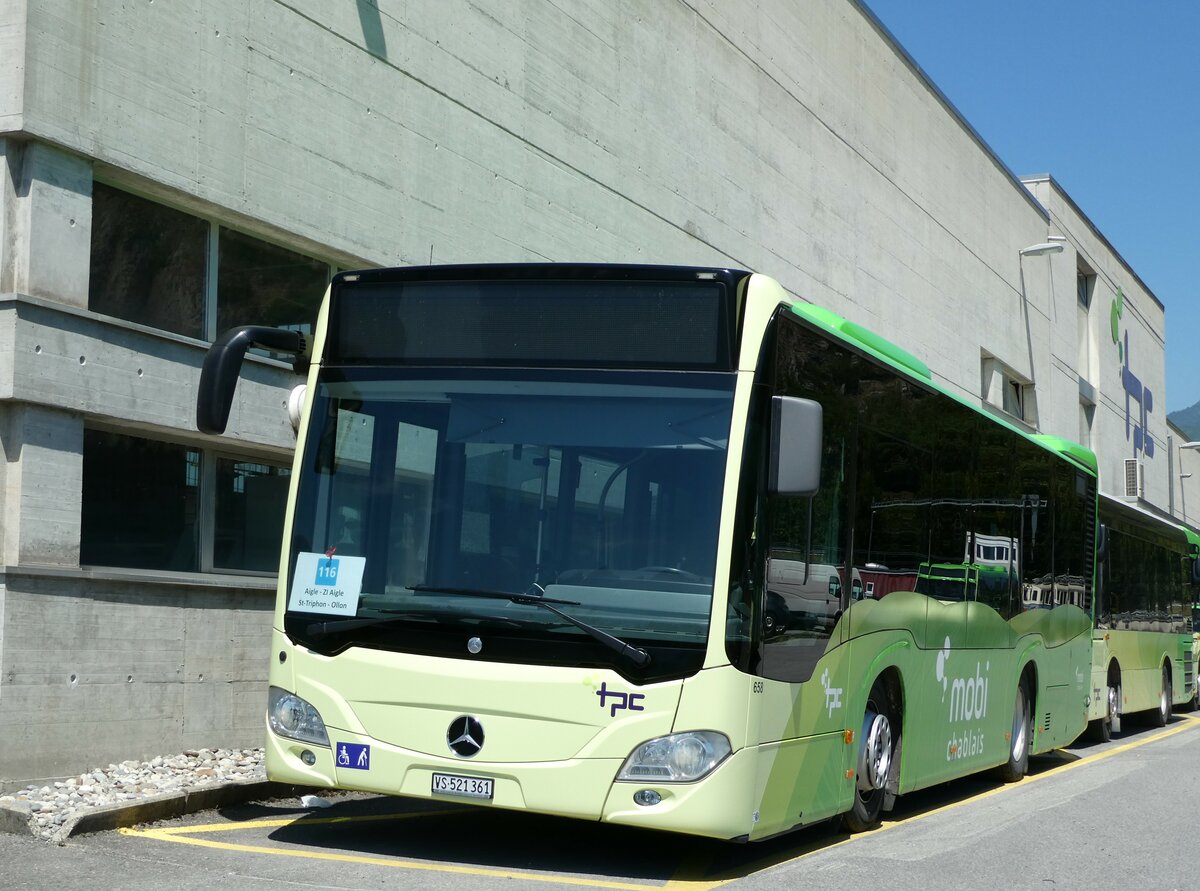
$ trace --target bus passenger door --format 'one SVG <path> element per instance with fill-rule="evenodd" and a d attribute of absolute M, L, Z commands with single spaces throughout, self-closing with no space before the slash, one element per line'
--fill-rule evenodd
<path fill-rule="evenodd" d="M 822 456 L 820 490 L 813 496 L 767 495 L 761 518 L 761 584 L 758 673 L 762 695 L 755 698 L 760 761 L 759 778 L 760 820 L 754 833 L 767 835 L 834 814 L 848 807 L 846 771 L 848 754 L 844 731 L 858 722 L 849 718 L 848 647 L 839 646 L 843 588 L 840 569 L 845 565 L 845 494 L 843 449 L 844 435 L 827 421 Z"/>

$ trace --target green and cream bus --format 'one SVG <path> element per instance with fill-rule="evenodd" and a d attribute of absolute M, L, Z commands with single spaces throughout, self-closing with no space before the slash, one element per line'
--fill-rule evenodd
<path fill-rule="evenodd" d="M 758 839 L 841 814 L 854 831 L 875 825 L 898 795 L 988 768 L 1018 780 L 1031 755 L 1070 743 L 1086 726 L 1091 660 L 1097 465 L 1091 452 L 1063 440 L 1027 435 L 939 385 L 922 362 L 854 323 L 792 298 L 768 277 L 720 268 L 548 265 L 383 269 L 339 274 L 332 282 L 313 336 L 253 326 L 226 332 L 205 359 L 197 426 L 209 434 L 224 431 L 242 357 L 251 346 L 295 354 L 307 371 L 275 612 L 266 733 L 267 775 L 279 781 L 468 803 L 731 839 Z M 1004 572 L 989 571 L 990 585 L 941 583 L 933 595 L 903 587 L 925 567 L 957 563 L 997 540 L 1009 543 Z M 1063 591 L 1025 609 L 1025 590 Z M 890 579 L 887 592 L 866 594 L 867 579 Z"/>
<path fill-rule="evenodd" d="M 1174 706 L 1192 702 L 1196 694 L 1191 605 L 1197 600 L 1195 535 L 1176 524 L 1120 500 L 1102 494 L 1099 509 L 1101 527 L 1092 670 L 1092 693 L 1089 714 L 1094 737 L 1107 741 L 1114 730 L 1120 731 L 1122 714 L 1145 713 L 1157 727 L 1167 724 Z"/>

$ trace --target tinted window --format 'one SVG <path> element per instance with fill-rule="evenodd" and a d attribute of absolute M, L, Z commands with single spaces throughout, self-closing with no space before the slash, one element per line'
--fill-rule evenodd
<path fill-rule="evenodd" d="M 854 441 L 858 421 L 856 400 L 846 394 L 844 382 L 862 375 L 857 360 L 827 341 L 810 336 L 798 325 L 782 317 L 775 326 L 774 394 L 816 399 L 823 405 L 824 419 L 821 488 L 814 498 L 769 498 L 765 505 L 765 547 L 754 570 L 762 590 L 761 612 L 762 660 L 758 671 L 766 677 L 793 682 L 807 681 L 827 645 L 841 613 L 848 586 L 863 590 L 856 577 L 847 580 L 845 552 L 849 522 L 848 501 L 855 464 Z"/>
<path fill-rule="evenodd" d="M 1054 514 L 1052 510 L 1051 485 L 1056 462 L 1051 454 L 1031 443 L 1019 440 L 1016 450 L 1013 480 L 1009 489 L 1021 504 L 1020 537 L 1022 604 L 1024 609 L 1056 607 L 1054 569 Z"/>
<path fill-rule="evenodd" d="M 1095 481 L 1046 449 L 1002 427 L 983 414 L 909 380 L 781 315 L 777 321 L 772 392 L 814 399 L 824 407 L 824 457 L 821 489 L 813 499 L 769 499 L 757 508 L 764 541 L 761 607 L 765 629 L 761 674 L 790 681 L 807 679 L 840 612 L 861 598 L 881 599 L 896 591 L 913 591 L 944 602 L 978 601 L 1008 620 L 1023 609 L 1073 605 L 1090 612 Z M 807 658 L 801 655 L 801 633 L 815 641 Z M 985 628 L 995 621 L 984 612 L 961 613 L 979 616 Z M 744 648 L 730 636 L 731 659 Z"/>
<path fill-rule="evenodd" d="M 337 364 L 379 364 L 383 363 L 584 366 L 717 369 L 729 367 L 725 286 L 714 282 L 598 281 L 421 281 L 397 283 L 340 283 L 335 289 L 328 361 Z"/>
<path fill-rule="evenodd" d="M 195 338 L 204 338 L 204 300 L 208 223 L 196 217 L 96 182 L 93 186 L 91 260 L 89 286 L 89 308 L 97 312 Z"/>
<path fill-rule="evenodd" d="M 82 518 L 80 564 L 186 571 L 198 570 L 198 525 L 200 452 L 183 446 L 107 432 L 87 430 L 84 437 Z"/>
<path fill-rule="evenodd" d="M 237 325 L 252 324 L 286 328 L 312 332 L 328 278 L 329 269 L 327 264 L 235 231 L 221 228 L 219 237 L 218 301 L 217 324 L 219 333 Z"/>
<path fill-rule="evenodd" d="M 655 652 L 650 672 L 687 673 L 699 667 L 708 628 L 733 384 L 729 376 L 598 372 L 495 371 L 465 374 L 336 369 L 323 373 L 315 398 L 293 533 L 295 567 L 309 556 L 333 553 L 362 567 L 359 617 L 401 616 L 380 627 L 355 626 L 343 637 L 313 638 L 313 645 L 330 649 L 350 643 L 463 657 L 461 632 L 487 633 L 491 656 L 501 661 L 629 665 L 556 614 L 502 596 L 542 591 L 577 617 L 625 640 L 638 640 Z M 303 637 L 311 625 L 303 603 L 290 601 L 289 630 Z"/>
<path fill-rule="evenodd" d="M 1165 531 L 1143 523 L 1129 522 L 1110 514 L 1105 517 L 1109 540 L 1108 551 L 1104 564 L 1104 596 L 1098 621 L 1101 626 L 1122 629 L 1181 632 L 1188 627 L 1190 558 L 1183 543 L 1168 536 Z"/>
<path fill-rule="evenodd" d="M 275 572 L 279 565 L 283 517 L 287 501 L 289 470 L 275 465 L 219 457 L 216 462 L 216 514 L 213 563 L 215 568 Z"/>

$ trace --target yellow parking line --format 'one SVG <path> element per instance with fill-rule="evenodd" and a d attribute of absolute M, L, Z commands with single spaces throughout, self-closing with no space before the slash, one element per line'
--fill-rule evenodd
<path fill-rule="evenodd" d="M 278 828 L 292 825 L 303 819 L 304 826 L 345 824 L 365 822 L 377 822 L 418 818 L 427 819 L 438 816 L 459 814 L 469 812 L 465 807 L 427 812 L 409 812 L 397 814 L 388 814 L 322 818 L 305 815 L 274 819 L 266 819 L 240 822 L 193 825 L 146 830 L 121 830 L 124 834 L 135 835 L 152 835 L 156 837 L 164 835 L 186 835 L 219 832 L 230 832 L 264 828 Z"/>
<path fill-rule="evenodd" d="M 370 865 L 394 868 L 490 878 L 511 879 L 557 884 L 641 891 L 658 891 L 662 886 L 576 878 L 572 877 L 473 867 L 366 856 L 229 843 L 188 836 L 176 831 L 121 829 L 122 834 L 215 849 L 337 862 Z"/>
<path fill-rule="evenodd" d="M 364 856 L 293 850 L 215 841 L 190 837 L 201 834 L 287 827 L 303 820 L 304 826 L 345 824 L 412 819 L 466 813 L 472 809 L 459 808 L 440 811 L 342 817 L 316 818 L 306 816 L 256 820 L 237 823 L 220 823 L 145 829 L 123 828 L 118 831 L 125 835 L 233 851 L 274 854 L 315 859 L 489 877 L 507 878 L 600 888 L 625 889 L 632 891 L 706 891 L 728 881 L 694 880 L 674 877 L 663 884 L 643 884 L 603 880 L 541 875 L 533 873 L 466 867 Z M 693 864 L 692 868 L 678 870 L 675 875 L 703 872 Z"/>
<path fill-rule="evenodd" d="M 682 864 L 668 881 L 662 884 L 634 883 L 378 857 L 231 843 L 196 837 L 203 834 L 286 827 L 303 820 L 305 825 L 329 825 L 411 819 L 462 813 L 467 809 L 368 816 L 316 818 L 306 816 L 252 821 L 150 829 L 123 828 L 119 830 L 124 835 L 224 850 L 480 877 L 511 879 L 554 884 L 635 891 L 710 891 L 754 873 L 795 863 L 809 856 L 873 837 L 877 834 L 1001 794 L 1102 760 L 1197 727 L 1200 719 L 1180 714 L 1181 724 L 1151 735 L 1062 765 L 1046 772 L 1026 777 L 1019 783 L 1001 786 L 928 811 L 884 823 L 873 831 L 850 836 L 835 842 L 816 841 L 794 856 L 778 862 L 768 859 L 741 865 L 735 874 L 694 879 L 684 877 L 703 875 L 705 864 L 699 861 Z"/>

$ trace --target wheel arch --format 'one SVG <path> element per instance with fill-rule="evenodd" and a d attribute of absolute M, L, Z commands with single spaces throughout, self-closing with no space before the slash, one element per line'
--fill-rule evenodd
<path fill-rule="evenodd" d="M 881 704 L 886 710 L 892 724 L 892 752 L 885 782 L 882 788 L 873 786 L 883 794 L 878 813 L 891 811 L 900 789 L 900 773 L 902 761 L 904 730 L 906 721 L 904 675 L 899 665 L 891 659 L 879 659 L 873 664 L 870 671 L 864 673 L 864 678 L 868 678 L 861 700 L 864 712 L 872 698 L 871 692 L 882 686 L 885 703 L 879 703 L 877 693 L 875 699 L 877 709 Z M 856 733 L 855 760 L 855 771 L 862 770 L 863 747 L 866 743 L 866 724 L 865 720 L 860 733 Z M 851 812 L 845 815 L 847 819 L 854 818 L 847 824 L 852 831 L 861 831 L 867 824 Z"/>
<path fill-rule="evenodd" d="M 887 797 L 884 809 L 890 811 L 895 798 L 899 793 L 904 733 L 908 719 L 907 705 L 912 699 L 912 693 L 906 686 L 907 676 L 901 666 L 906 654 L 916 649 L 915 642 L 910 638 L 903 638 L 882 649 L 871 661 L 862 674 L 854 702 L 859 706 L 852 713 L 862 714 L 872 689 L 877 681 L 882 681 L 887 688 L 890 707 L 898 718 L 895 730 L 895 751 L 890 770 L 886 791 Z"/>
<path fill-rule="evenodd" d="M 896 727 L 894 731 L 895 747 L 886 785 L 884 811 L 890 811 L 896 797 L 899 793 L 903 746 L 907 716 L 904 676 L 899 666 L 893 663 L 883 667 L 874 679 L 882 682 L 888 693 L 890 711 L 896 719 Z"/>
<path fill-rule="evenodd" d="M 1038 666 L 1035 659 L 1029 658 L 1022 666 L 1017 676 L 1017 687 L 1028 678 L 1027 689 L 1029 693 L 1029 707 L 1031 715 L 1036 715 L 1039 698 L 1039 679 Z"/>
<path fill-rule="evenodd" d="M 905 714 L 904 706 L 909 697 L 905 685 L 904 674 L 899 664 L 903 658 L 902 654 L 915 649 L 915 642 L 908 637 L 894 642 L 880 651 L 871 661 L 860 677 L 854 702 L 860 706 L 864 706 L 876 680 L 887 676 L 889 687 L 894 698 L 891 703 L 899 707 L 902 723 Z"/>
<path fill-rule="evenodd" d="M 889 697 L 889 703 L 894 713 L 899 717 L 900 731 L 902 732 L 906 714 L 905 704 L 906 700 L 902 673 L 898 665 L 892 664 L 883 667 L 874 679 L 883 681 L 888 691 Z"/>

